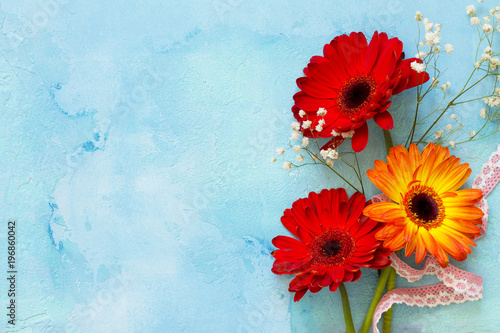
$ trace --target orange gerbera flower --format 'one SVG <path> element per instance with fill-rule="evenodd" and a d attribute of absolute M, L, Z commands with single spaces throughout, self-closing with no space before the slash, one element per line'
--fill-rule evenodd
<path fill-rule="evenodd" d="M 409 151 L 401 145 L 390 149 L 388 164 L 379 160 L 375 161 L 375 169 L 368 170 L 367 174 L 371 181 L 394 202 L 381 202 L 372 204 L 364 209 L 364 214 L 377 221 L 384 222 L 385 226 L 376 234 L 377 239 L 384 240 L 383 245 L 395 251 L 405 247 L 405 254 L 408 258 L 416 250 L 416 262 L 420 264 L 428 251 L 435 257 L 442 267 L 446 267 L 449 262 L 448 255 L 459 261 L 464 260 L 471 251 L 470 246 L 476 246 L 472 239 L 480 233 L 477 224 L 481 224 L 482 211 L 473 205 L 483 198 L 481 190 L 475 189 L 457 190 L 466 182 L 471 172 L 468 163 L 460 164 L 460 159 L 450 154 L 447 148 L 431 143 L 420 153 L 415 143 L 411 145 Z"/>

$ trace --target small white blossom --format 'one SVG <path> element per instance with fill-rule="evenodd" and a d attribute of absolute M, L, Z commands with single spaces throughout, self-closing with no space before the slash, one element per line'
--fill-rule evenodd
<path fill-rule="evenodd" d="M 433 26 L 433 23 L 432 23 L 428 22 L 430 23 L 425 24 L 425 30 L 428 31 L 432 30 Z"/>
<path fill-rule="evenodd" d="M 486 61 L 491 59 L 491 56 L 489 54 L 485 53 L 483 54 L 481 55 L 483 56 L 481 56 L 483 60 L 487 60 Z"/>
<path fill-rule="evenodd" d="M 415 15 L 415 20 L 417 21 L 421 21 L 423 17 L 422 13 L 419 11 L 417 11 Z"/>
<path fill-rule="evenodd" d="M 484 49 L 484 53 L 490 54 L 492 51 L 491 47 L 489 46 L 488 46 Z"/>
<path fill-rule="evenodd" d="M 312 121 L 307 120 L 303 122 L 302 125 L 303 129 L 307 129 L 310 128 L 310 127 L 312 123 Z"/>
<path fill-rule="evenodd" d="M 290 171 L 291 169 L 291 162 L 285 161 L 283 164 L 283 169 L 287 171 Z"/>
<path fill-rule="evenodd" d="M 285 149 L 283 148 L 277 148 L 276 151 L 277 154 L 280 155 L 284 155 L 285 151 Z"/>
<path fill-rule="evenodd" d="M 476 62 L 474 66 L 476 67 L 474 68 L 479 68 L 481 66 L 481 62 L 479 61 L 477 62 Z"/>
<path fill-rule="evenodd" d="M 425 43 L 426 42 L 422 41 L 418 44 L 423 47 L 425 44 Z"/>
<path fill-rule="evenodd" d="M 440 139 L 438 138 L 442 137 L 443 133 L 444 133 L 443 130 L 440 130 L 436 131 L 434 135 L 435 139 Z"/>
<path fill-rule="evenodd" d="M 450 118 L 454 120 L 456 120 L 457 117 L 456 114 L 451 114 Z"/>
<path fill-rule="evenodd" d="M 500 60 L 497 58 L 491 58 L 490 60 L 491 64 L 495 65 L 499 65 L 500 64 Z"/>
<path fill-rule="evenodd" d="M 272 163 L 276 162 L 276 158 L 273 157 L 270 159 L 271 163 Z"/>
<path fill-rule="evenodd" d="M 300 129 L 300 123 L 296 122 L 292 122 L 291 126 L 293 130 L 299 131 Z"/>
<path fill-rule="evenodd" d="M 327 159 L 327 162 L 326 162 L 329 167 L 333 167 L 334 165 L 334 160 L 330 159 Z"/>
<path fill-rule="evenodd" d="M 296 131 L 293 131 L 291 135 L 290 140 L 294 141 L 299 139 L 300 135 L 300 133 Z"/>
<path fill-rule="evenodd" d="M 295 145 L 293 148 L 293 149 L 295 153 L 299 153 L 301 151 L 301 147 L 299 145 Z"/>
<path fill-rule="evenodd" d="M 306 114 L 306 112 L 304 110 L 300 110 L 299 113 L 299 115 L 302 119 Z"/>
<path fill-rule="evenodd" d="M 476 10 L 474 5 L 470 5 L 466 7 L 466 14 L 471 15 L 472 15 L 476 14 Z"/>
<path fill-rule="evenodd" d="M 455 141 L 451 140 L 449 142 L 450 146 L 454 147 L 455 145 Z"/>
<path fill-rule="evenodd" d="M 445 50 L 447 54 L 452 54 L 450 53 L 454 51 L 453 45 L 451 44 L 446 44 L 445 46 Z"/>
<path fill-rule="evenodd" d="M 496 28 L 496 30 L 500 32 L 500 25 L 497 25 Z"/>
<path fill-rule="evenodd" d="M 485 20 L 483 21 L 490 22 L 491 20 L 489 16 L 485 16 L 483 19 Z"/>
<path fill-rule="evenodd" d="M 347 132 L 341 133 L 341 134 L 343 138 L 352 138 L 352 137 L 354 134 L 354 130 L 352 130 Z"/>
<path fill-rule="evenodd" d="M 495 14 L 495 17 L 498 22 L 500 19 L 500 14 Z"/>
<path fill-rule="evenodd" d="M 483 24 L 482 29 L 484 32 L 488 33 L 493 31 L 493 27 L 489 24 L 485 23 L 487 24 Z"/>
<path fill-rule="evenodd" d="M 302 147 L 307 147 L 309 143 L 309 139 L 306 137 L 305 136 L 302 140 Z"/>
<path fill-rule="evenodd" d="M 448 131 L 450 131 L 452 128 L 452 124 L 449 124 L 444 128 Z"/>
<path fill-rule="evenodd" d="M 447 87 L 448 88 L 447 84 L 443 84 L 441 87 L 442 92 L 443 91 L 446 91 Z"/>
<path fill-rule="evenodd" d="M 323 108 L 321 108 L 317 111 L 317 115 L 320 116 L 325 116 L 327 114 L 327 110 Z"/>
<path fill-rule="evenodd" d="M 315 128 L 316 131 L 321 132 L 323 129 L 323 125 L 325 124 L 325 120 L 324 119 L 320 119 L 318 122 L 317 126 Z"/>
<path fill-rule="evenodd" d="M 441 47 L 439 46 L 435 46 L 433 49 L 434 53 L 439 53 L 441 49 Z"/>
<path fill-rule="evenodd" d="M 332 130 L 331 135 L 334 137 L 341 135 L 341 133 L 337 132 L 334 130 Z M 500 81 L 500 78 L 499 79 Z"/>
<path fill-rule="evenodd" d="M 487 117 L 487 113 L 485 108 L 483 108 L 480 110 L 480 114 L 481 118 L 485 118 Z"/>
<path fill-rule="evenodd" d="M 482 3 L 484 1 L 482 0 L 476 0 L 480 3 Z"/>
<path fill-rule="evenodd" d="M 427 32 L 425 36 L 425 38 L 427 45 L 431 46 L 436 45 L 440 43 L 440 39 L 439 37 L 434 34 L 436 33 L 431 32 Z"/>
<path fill-rule="evenodd" d="M 471 17 L 470 19 L 470 23 L 473 25 L 478 25 L 480 23 L 480 19 L 477 17 Z"/>
<path fill-rule="evenodd" d="M 412 61 L 410 65 L 412 66 L 410 67 L 418 73 L 422 73 L 421 72 L 425 71 L 426 65 L 422 63 L 418 63 L 417 61 Z"/>
<path fill-rule="evenodd" d="M 338 159 L 339 155 L 338 151 L 335 150 L 330 148 L 329 150 L 328 148 L 328 158 L 333 159 Z"/>
<path fill-rule="evenodd" d="M 472 139 L 476 134 L 476 132 L 475 131 L 471 131 L 469 134 Z"/>
<path fill-rule="evenodd" d="M 329 151 L 328 153 L 328 150 L 322 150 L 324 149 L 320 150 L 320 154 L 323 159 L 327 159 Z"/>
<path fill-rule="evenodd" d="M 303 162 L 304 161 L 304 157 L 301 155 L 297 155 L 296 158 L 298 162 Z"/>
<path fill-rule="evenodd" d="M 419 51 L 415 56 L 415 58 L 419 59 L 423 59 L 426 55 L 427 54 L 423 51 Z"/>
<path fill-rule="evenodd" d="M 494 92 L 500 95 L 500 88 L 498 87 L 497 86 L 494 90 Z"/>

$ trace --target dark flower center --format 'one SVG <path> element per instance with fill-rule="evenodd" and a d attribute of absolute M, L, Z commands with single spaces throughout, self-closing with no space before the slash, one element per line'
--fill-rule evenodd
<path fill-rule="evenodd" d="M 340 108 L 344 114 L 350 115 L 358 113 L 359 111 L 369 103 L 374 92 L 376 87 L 375 82 L 372 78 L 362 75 L 351 79 L 344 84 L 340 92 L 338 102 Z"/>
<path fill-rule="evenodd" d="M 412 205 L 411 211 L 420 219 L 424 221 L 432 221 L 436 219 L 438 215 L 439 211 L 438 206 L 436 202 L 432 197 L 425 193 L 421 193 L 414 196 L 411 201 Z"/>
<path fill-rule="evenodd" d="M 416 185 L 411 188 L 405 195 L 403 202 L 407 216 L 413 222 L 418 225 L 428 229 L 440 226 L 445 216 L 444 205 L 439 195 L 434 190 L 434 189 L 428 186 Z"/>
<path fill-rule="evenodd" d="M 355 250 L 356 246 L 354 238 L 348 232 L 337 230 L 330 230 L 323 233 L 315 238 L 310 245 L 312 255 L 316 264 L 333 267 L 334 266 L 341 266 L 351 257 Z"/>
<path fill-rule="evenodd" d="M 325 256 L 332 257 L 337 255 L 342 249 L 342 243 L 337 240 L 333 239 L 325 242 L 321 247 Z"/>

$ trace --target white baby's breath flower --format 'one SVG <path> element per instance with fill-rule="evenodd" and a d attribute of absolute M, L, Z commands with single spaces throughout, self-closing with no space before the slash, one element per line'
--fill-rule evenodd
<path fill-rule="evenodd" d="M 480 23 L 480 19 L 477 17 L 471 17 L 470 19 L 470 23 L 473 25 L 478 25 Z"/>
<path fill-rule="evenodd" d="M 495 17 L 498 22 L 500 19 L 500 13 L 496 13 L 498 14 L 495 14 Z"/>
<path fill-rule="evenodd" d="M 417 11 L 415 15 L 415 20 L 418 21 L 422 21 L 423 16 L 421 12 L 419 11 Z"/>
<path fill-rule="evenodd" d="M 276 162 L 276 158 L 273 157 L 270 159 L 271 163 L 272 163 Z"/>
<path fill-rule="evenodd" d="M 302 140 L 302 147 L 307 147 L 309 143 L 309 139 L 306 137 L 305 136 Z"/>
<path fill-rule="evenodd" d="M 324 119 L 320 119 L 318 122 L 318 123 L 315 128 L 316 131 L 321 132 L 323 129 L 323 125 L 325 124 L 325 120 Z"/>
<path fill-rule="evenodd" d="M 476 67 L 474 68 L 479 68 L 481 66 L 481 62 L 479 61 L 477 62 L 476 62 L 474 66 Z"/>
<path fill-rule="evenodd" d="M 322 158 L 326 160 L 328 156 L 328 152 L 329 154 L 328 150 L 326 150 L 322 149 L 321 151 L 320 149 L 320 154 Z"/>
<path fill-rule="evenodd" d="M 456 114 L 451 114 L 450 117 L 451 119 L 456 120 L 457 117 Z"/>
<path fill-rule="evenodd" d="M 491 20 L 489 16 L 485 16 L 483 19 L 485 20 L 483 21 L 490 22 Z"/>
<path fill-rule="evenodd" d="M 341 135 L 341 133 L 337 132 L 334 130 L 332 130 L 331 135 L 334 137 Z"/>
<path fill-rule="evenodd" d="M 432 23 L 428 22 L 430 23 L 425 24 L 425 30 L 427 31 L 431 31 L 433 27 L 433 23 Z"/>
<path fill-rule="evenodd" d="M 341 133 L 341 134 L 343 138 L 352 138 L 352 137 L 354 134 L 354 130 L 352 130 L 347 132 Z"/>
<path fill-rule="evenodd" d="M 333 149 L 329 149 L 328 152 L 328 158 L 333 159 L 337 159 L 339 158 L 339 154 L 338 151 L 337 151 Z"/>
<path fill-rule="evenodd" d="M 455 141 L 451 140 L 449 142 L 450 146 L 454 147 L 455 145 Z"/>
<path fill-rule="evenodd" d="M 495 65 L 499 65 L 500 63 L 500 59 L 496 58 L 491 58 L 490 60 L 491 64 Z"/>
<path fill-rule="evenodd" d="M 295 153 L 299 153 L 301 151 L 301 147 L 299 145 L 295 145 L 293 148 L 293 149 Z"/>
<path fill-rule="evenodd" d="M 437 23 L 434 25 L 436 33 L 438 33 L 438 36 L 441 29 L 442 25 L 438 23 Z"/>
<path fill-rule="evenodd" d="M 487 60 L 486 61 L 491 59 L 491 56 L 489 54 L 485 53 L 483 54 L 481 55 L 483 56 L 481 56 L 483 60 Z"/>
<path fill-rule="evenodd" d="M 283 169 L 287 171 L 290 171 L 291 169 L 291 162 L 287 161 L 286 160 L 283 164 Z"/>
<path fill-rule="evenodd" d="M 476 10 L 474 5 L 470 5 L 466 7 L 466 14 L 471 15 L 472 15 L 476 14 Z"/>
<path fill-rule="evenodd" d="M 444 128 L 448 131 L 450 131 L 452 128 L 452 124 L 449 124 Z"/>
<path fill-rule="evenodd" d="M 485 108 L 483 108 L 480 110 L 480 114 L 481 118 L 485 118 L 487 117 L 487 113 Z"/>
<path fill-rule="evenodd" d="M 304 161 L 304 157 L 301 155 L 297 155 L 296 158 L 298 162 L 303 162 Z"/>
<path fill-rule="evenodd" d="M 439 53 L 441 49 L 441 47 L 439 46 L 435 46 L 433 49 L 434 53 Z"/>
<path fill-rule="evenodd" d="M 452 54 L 450 53 L 454 51 L 453 45 L 451 44 L 446 44 L 445 46 L 445 50 L 447 54 Z"/>
<path fill-rule="evenodd" d="M 484 25 L 483 23 L 482 30 L 487 33 L 494 31 L 493 30 L 493 29 L 492 25 L 485 23 Z"/>
<path fill-rule="evenodd" d="M 306 114 L 306 112 L 304 110 L 300 110 L 299 113 L 299 115 L 302 119 Z"/>
<path fill-rule="evenodd" d="M 415 58 L 419 59 L 423 59 L 426 55 L 426 52 L 422 51 L 419 51 L 415 56 Z"/>
<path fill-rule="evenodd" d="M 426 42 L 422 41 L 418 44 L 423 47 L 425 44 L 425 43 Z"/>
<path fill-rule="evenodd" d="M 284 155 L 285 151 L 285 149 L 283 148 L 277 148 L 276 151 L 277 154 L 280 155 Z"/>
<path fill-rule="evenodd" d="M 436 33 L 431 32 L 427 32 L 425 36 L 425 38 L 427 45 L 431 46 L 436 45 L 440 43 L 440 39 L 439 37 L 434 34 Z"/>
<path fill-rule="evenodd" d="M 296 122 L 292 122 L 291 125 L 292 129 L 298 131 L 300 130 L 300 123 Z"/>
<path fill-rule="evenodd" d="M 330 159 L 326 159 L 328 160 L 326 162 L 329 167 L 333 167 L 334 165 L 334 160 Z"/>
<path fill-rule="evenodd" d="M 484 53 L 490 54 L 492 51 L 491 47 L 489 46 L 488 46 L 484 49 Z"/>
<path fill-rule="evenodd" d="M 310 127 L 312 123 L 312 121 L 307 120 L 303 122 L 302 125 L 303 129 L 307 129 L 310 128 Z"/>
<path fill-rule="evenodd" d="M 447 84 L 443 84 L 442 86 L 441 84 L 441 89 L 442 91 L 446 91 L 447 87 L 448 88 Z"/>
<path fill-rule="evenodd" d="M 443 130 L 440 130 L 436 131 L 434 135 L 435 139 L 440 139 L 438 138 L 442 137 L 443 133 L 444 133 Z"/>
<path fill-rule="evenodd" d="M 476 132 L 475 131 L 471 131 L 469 134 L 472 139 L 476 134 Z"/>
<path fill-rule="evenodd" d="M 294 141 L 299 139 L 300 135 L 301 134 L 297 131 L 293 131 L 291 135 L 290 140 Z"/>
<path fill-rule="evenodd" d="M 422 73 L 421 72 L 425 71 L 426 65 L 422 63 L 418 63 L 417 61 L 412 61 L 410 65 L 412 66 L 410 67 L 418 73 Z"/>
<path fill-rule="evenodd" d="M 318 112 L 317 110 L 317 115 L 320 116 L 325 116 L 327 114 L 327 110 L 323 108 L 319 108 Z"/>

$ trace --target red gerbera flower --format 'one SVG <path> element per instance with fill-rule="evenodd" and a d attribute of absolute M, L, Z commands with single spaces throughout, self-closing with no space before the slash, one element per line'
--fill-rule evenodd
<path fill-rule="evenodd" d="M 373 118 L 382 129 L 393 129 L 393 119 L 387 111 L 391 103 L 389 99 L 394 95 L 423 83 L 429 79 L 429 75 L 425 72 L 419 73 L 412 69 L 410 63 L 416 61 L 421 64 L 421 60 L 414 58 L 404 60 L 403 45 L 399 39 L 395 38 L 388 39 L 387 34 L 375 32 L 369 44 L 362 32 L 357 33 L 353 32 L 350 36 L 344 35 L 335 37 L 330 43 L 324 46 L 324 56 L 314 56 L 304 70 L 305 77 L 297 78 L 297 85 L 302 90 L 294 95 L 295 104 L 292 108 L 295 117 L 301 124 L 301 130 L 305 136 L 326 138 L 348 132 L 353 131 L 352 144 L 353 150 L 358 152 L 363 150 L 367 144 L 368 134 L 367 120 Z M 324 109 L 328 112 L 323 116 L 325 111 L 319 109 Z"/>
<path fill-rule="evenodd" d="M 315 293 L 328 286 L 332 292 L 336 291 L 340 283 L 359 280 L 361 274 L 360 267 L 367 267 L 379 269 L 387 267 L 390 263 L 388 256 L 392 253 L 389 249 L 381 247 L 381 242 L 375 238 L 375 233 L 382 227 L 379 223 L 361 214 L 366 204 L 364 195 L 356 193 L 349 199 L 344 189 L 339 189 L 324 190 L 319 193 L 311 192 L 307 198 L 300 199 L 293 203 L 292 208 L 285 211 L 281 221 L 288 230 L 300 240 L 286 236 L 276 236 L 272 242 L 279 249 L 272 252 L 275 259 L 272 272 L 279 275 L 284 274 L 294 274 L 295 278 L 290 282 L 289 292 L 295 292 L 294 300 L 299 301 L 308 290 Z"/>

